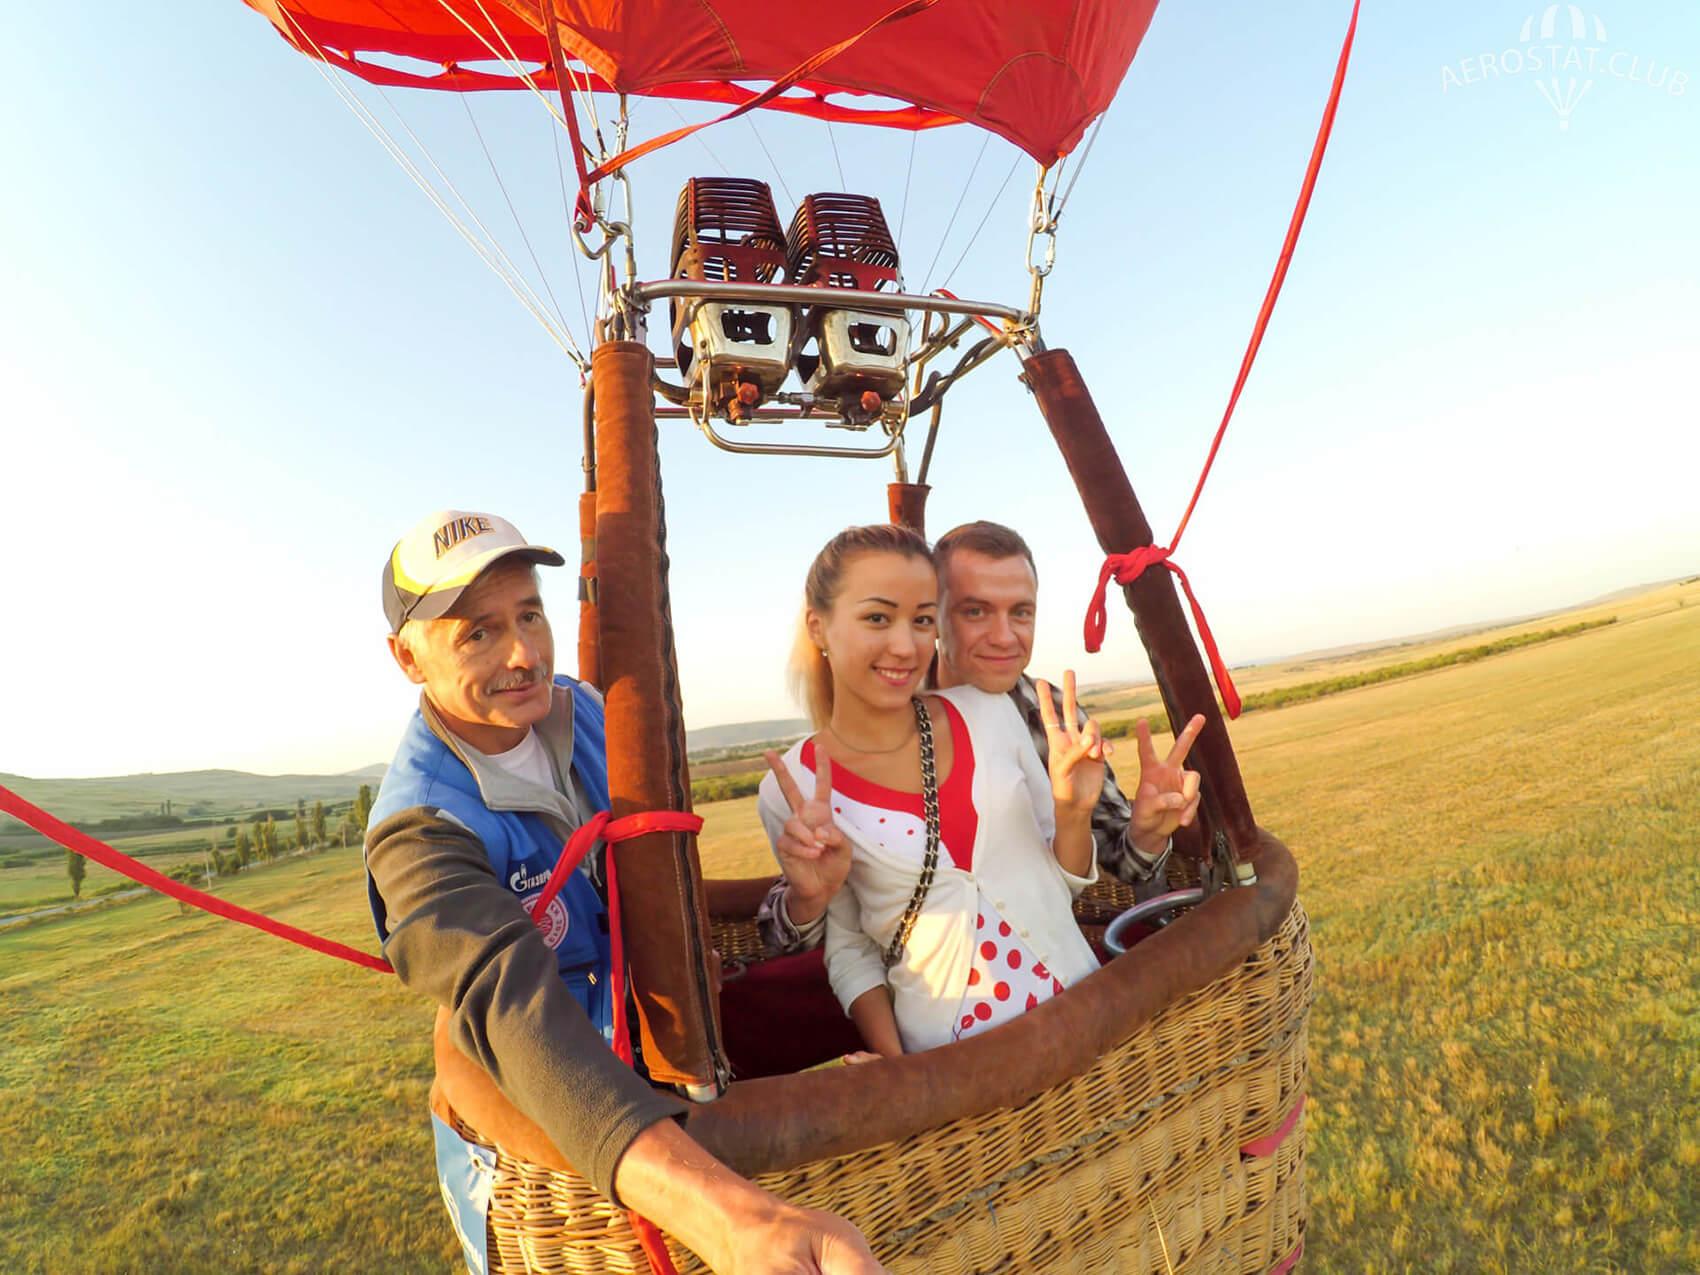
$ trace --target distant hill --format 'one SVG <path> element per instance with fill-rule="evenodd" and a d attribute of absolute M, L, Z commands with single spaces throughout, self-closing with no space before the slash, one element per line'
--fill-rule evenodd
<path fill-rule="evenodd" d="M 172 802 L 172 813 L 187 820 L 216 818 L 264 808 L 293 808 L 295 801 L 347 802 L 364 782 L 376 786 L 387 769 L 380 763 L 335 775 L 263 775 L 231 770 L 210 770 L 79 779 L 37 779 L 0 772 L 0 783 L 70 822 L 85 823 L 124 816 L 160 813 L 164 801 Z M 687 748 L 692 759 L 712 762 L 714 753 L 746 752 L 756 745 L 787 742 L 807 733 L 810 724 L 800 717 L 724 724 L 687 731 Z M 1577 609 L 1560 608 L 1550 612 L 1440 629 L 1423 634 L 1365 642 L 1268 660 L 1249 661 L 1236 667 L 1301 660 L 1319 661 L 1449 639 Z M 1082 687 L 1085 701 L 1096 711 L 1125 708 L 1155 694 L 1150 682 L 1109 682 Z M 1690 578 L 1639 585 L 1610 593 L 1583 606 L 1625 599 L 1673 584 L 1687 584 L 1700 578 Z M 0 815 L 0 836 L 25 830 Z"/>
<path fill-rule="evenodd" d="M 272 807 L 292 808 L 297 800 L 343 802 L 353 798 L 362 783 L 377 784 L 386 767 L 375 765 L 338 775 L 263 775 L 224 769 L 106 777 L 43 779 L 0 773 L 0 783 L 65 820 L 79 823 L 130 815 L 159 813 L 164 802 L 171 801 L 171 812 L 188 820 Z M 0 815 L 0 828 L 17 825 Z"/>
<path fill-rule="evenodd" d="M 691 730 L 687 731 L 687 751 L 693 757 L 707 752 L 795 738 L 809 732 L 809 723 L 803 718 L 790 718 L 734 723 Z"/>

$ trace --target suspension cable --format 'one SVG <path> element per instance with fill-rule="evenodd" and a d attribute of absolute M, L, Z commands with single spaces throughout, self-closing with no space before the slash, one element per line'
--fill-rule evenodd
<path fill-rule="evenodd" d="M 1054 224 L 1058 220 L 1081 175 L 1108 114 L 1108 109 L 1098 118 L 1076 164 L 1075 169 L 1060 199 L 1056 198 L 1054 188 L 1049 220 Z M 1062 169 L 1059 165 L 1057 181 L 1060 185 Z"/>
<path fill-rule="evenodd" d="M 845 177 L 833 128 L 830 120 L 824 121 L 836 168 L 838 174 L 841 191 L 848 191 L 848 184 Z"/>
<path fill-rule="evenodd" d="M 911 130 L 909 152 L 897 240 L 899 259 L 902 259 L 902 244 L 908 204 L 909 200 L 916 149 L 919 130 Z"/>
<path fill-rule="evenodd" d="M 564 329 L 568 326 L 545 272 L 530 241 L 516 208 L 495 163 L 472 111 L 468 95 L 460 94 L 461 101 L 469 122 L 484 154 L 487 164 L 508 208 L 514 223 L 556 316 Z"/>
<path fill-rule="evenodd" d="M 574 282 L 580 304 L 581 316 L 585 325 L 586 341 L 594 344 L 594 329 L 591 323 L 584 287 L 579 252 L 568 253 L 572 263 Z M 572 219 L 572 202 L 566 186 L 560 143 L 560 131 L 551 125 L 549 129 L 552 149 L 556 161 L 563 211 L 570 226 Z"/>
<path fill-rule="evenodd" d="M 929 283 L 964 201 L 982 160 L 991 136 L 990 132 L 983 132 L 981 145 L 963 187 L 932 260 L 924 277 L 922 293 L 926 292 Z"/>
<path fill-rule="evenodd" d="M 566 128 L 566 122 L 561 113 L 542 91 L 531 74 L 523 67 L 507 38 L 496 25 L 484 8 L 482 0 L 473 0 L 486 20 L 508 48 L 508 54 L 504 55 L 488 38 L 455 9 L 449 0 L 436 0 L 440 7 L 454 18 L 490 52 L 493 58 L 500 62 L 532 92 L 561 126 Z"/>
<path fill-rule="evenodd" d="M 957 260 L 939 286 L 943 288 L 948 287 L 957 269 L 962 265 L 1010 182 L 1020 162 L 1021 155 L 1019 151 L 1013 159 L 1010 167 L 1003 181 L 989 203 L 986 210 Z"/>
<path fill-rule="evenodd" d="M 795 199 L 791 193 L 780 169 L 757 129 L 753 112 L 744 117 L 774 172 L 783 193 L 788 204 L 796 204 Z"/>
<path fill-rule="evenodd" d="M 284 9 L 283 13 L 298 36 L 317 53 L 315 68 L 336 95 L 489 268 L 496 274 L 563 352 L 583 370 L 589 366 L 569 333 L 560 328 L 544 309 L 541 302 L 512 268 L 510 261 L 505 269 L 497 257 L 506 258 L 492 238 L 489 248 L 475 236 L 367 106 L 335 78 L 324 50 Z M 441 170 L 415 136 L 415 141 L 441 176 Z M 457 190 L 454 196 L 465 206 Z"/>
<path fill-rule="evenodd" d="M 381 85 L 373 86 L 389 111 L 466 215 L 476 225 L 491 253 L 499 259 L 506 272 L 503 276 L 510 289 L 523 288 L 537 309 L 542 309 L 542 301 L 530 286 L 498 239 L 484 223 L 471 203 L 460 192 L 453 180 L 436 160 L 430 148 L 418 135 Z M 558 305 L 554 303 L 554 311 L 569 344 L 573 347 L 570 355 L 583 373 L 588 365 Z M 542 277 L 542 269 L 538 264 L 538 272 Z M 545 277 L 543 281 L 547 291 L 548 285 Z M 520 227 L 522 239 L 525 231 Z M 532 261 L 537 265 L 535 254 Z M 552 292 L 549 299 L 554 302 Z"/>
<path fill-rule="evenodd" d="M 724 175 L 730 175 L 730 170 L 702 137 L 700 131 L 692 135 Z M 689 126 L 688 122 L 675 104 L 669 99 L 662 99 L 682 125 Z"/>

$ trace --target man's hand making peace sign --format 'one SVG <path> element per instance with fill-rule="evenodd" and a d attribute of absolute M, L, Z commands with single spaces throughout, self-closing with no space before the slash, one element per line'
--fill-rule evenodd
<path fill-rule="evenodd" d="M 1140 776 L 1133 803 L 1128 835 L 1137 849 L 1148 857 L 1158 856 L 1175 830 L 1192 824 L 1196 817 L 1200 800 L 1200 774 L 1183 768 L 1186 757 L 1206 723 L 1203 715 L 1194 715 L 1182 730 L 1164 759 L 1158 760 L 1147 721 L 1142 717 L 1137 724 Z"/>
<path fill-rule="evenodd" d="M 852 856 L 850 844 L 831 819 L 831 760 L 817 743 L 814 794 L 806 800 L 778 753 L 770 750 L 763 754 L 792 813 L 774 847 L 789 886 L 785 907 L 793 926 L 805 926 L 819 916 L 847 878 Z"/>
<path fill-rule="evenodd" d="M 1196 715 L 1185 725 L 1165 759 L 1157 758 L 1148 725 L 1142 718 L 1136 725 L 1141 772 L 1135 794 L 1128 836 L 1146 857 L 1157 857 L 1176 828 L 1190 825 L 1196 817 L 1199 801 L 1200 775 L 1184 768 L 1184 760 L 1205 724 L 1203 715 Z M 1064 677 L 1062 722 L 1058 718 L 1050 684 L 1036 679 L 1040 714 L 1047 733 L 1049 768 L 1059 824 L 1069 815 L 1089 817 L 1103 789 L 1106 758 L 1112 754 L 1112 746 L 1104 740 L 1098 722 L 1089 716 L 1081 726 L 1073 671 Z"/>

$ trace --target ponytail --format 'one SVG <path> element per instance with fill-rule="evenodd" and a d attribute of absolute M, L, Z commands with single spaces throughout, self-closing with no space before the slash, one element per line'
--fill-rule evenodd
<path fill-rule="evenodd" d="M 794 642 L 788 663 L 788 679 L 793 698 L 805 708 L 813 726 L 818 730 L 824 728 L 830 720 L 833 701 L 833 679 L 829 662 L 810 636 L 807 622 L 808 610 L 806 606 L 799 614 Z"/>

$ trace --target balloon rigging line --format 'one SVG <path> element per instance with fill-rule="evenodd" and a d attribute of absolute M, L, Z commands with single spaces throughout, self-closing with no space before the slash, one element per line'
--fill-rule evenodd
<path fill-rule="evenodd" d="M 791 193 L 780 169 L 757 129 L 754 120 L 754 112 L 744 117 L 774 172 L 784 194 L 787 204 L 795 204 L 795 200 Z"/>
<path fill-rule="evenodd" d="M 552 151 L 556 162 L 564 215 L 569 225 L 572 220 L 572 200 L 567 190 L 560 141 L 561 132 L 551 124 L 549 130 Z M 587 342 L 593 340 L 594 330 L 590 320 L 588 305 L 585 294 L 579 252 L 570 252 L 574 280 L 584 324 Z"/>
<path fill-rule="evenodd" d="M 703 138 L 700 131 L 691 135 L 698 143 L 720 170 L 723 175 L 730 176 L 730 170 Z M 682 125 L 689 126 L 689 122 L 671 100 L 662 99 Z"/>
<path fill-rule="evenodd" d="M 839 180 L 841 191 L 848 191 L 848 184 L 845 177 L 833 128 L 830 120 L 823 122 L 826 128 Z"/>
<path fill-rule="evenodd" d="M 286 10 L 281 10 L 304 43 L 316 50 L 315 68 L 336 95 L 476 253 L 558 345 L 582 369 L 588 366 L 569 333 L 558 327 L 543 308 L 541 302 L 518 275 L 509 260 L 505 270 L 495 254 L 507 257 L 479 221 L 480 229 L 490 241 L 490 247 L 479 241 L 367 106 L 331 73 L 327 54 Z M 465 201 L 398 113 L 397 118 L 464 207 Z M 479 219 L 467 208 L 475 223 Z"/>
<path fill-rule="evenodd" d="M 964 262 L 1008 186 L 1019 164 L 1022 157 L 1019 151 L 1013 159 L 1010 167 L 1003 181 L 989 203 L 986 210 L 960 255 L 945 278 L 940 284 L 940 288 L 947 288 L 956 272 Z"/>
<path fill-rule="evenodd" d="M 1049 218 L 1053 223 L 1058 220 L 1081 175 L 1108 114 L 1108 108 L 1099 116 L 1075 166 L 1074 171 L 1066 188 L 1059 199 L 1054 199 Z M 1059 184 L 1061 179 L 1061 171 L 1059 167 L 1058 180 Z"/>
<path fill-rule="evenodd" d="M 459 94 L 464 109 L 495 181 L 502 194 L 518 232 L 542 284 L 545 293 L 561 326 L 565 329 L 568 325 L 543 268 L 524 228 L 520 217 L 490 152 L 470 106 L 469 95 Z"/>
<path fill-rule="evenodd" d="M 488 38 L 455 9 L 449 0 L 437 0 L 439 6 L 453 17 L 487 49 L 496 60 L 500 62 L 535 95 L 561 127 L 566 128 L 566 122 L 561 113 L 541 90 L 530 72 L 523 67 L 506 38 L 483 7 L 482 0 L 474 0 L 485 19 L 508 47 L 510 56 L 504 56 Z"/>
<path fill-rule="evenodd" d="M 497 270 L 498 274 L 526 307 L 542 323 L 545 318 L 539 313 L 543 307 L 542 299 L 537 296 L 499 240 L 484 223 L 470 202 L 461 193 L 452 179 L 438 162 L 430 148 L 415 132 L 389 95 L 380 84 L 373 86 L 394 118 L 468 217 L 476 225 L 489 249 L 500 261 L 505 270 Z M 561 332 L 565 337 L 569 355 L 583 373 L 589 365 L 571 332 L 571 330 L 551 292 L 550 297 Z M 441 201 L 439 205 L 466 238 L 468 233 L 455 216 Z M 555 334 L 549 324 L 545 323 L 545 327 Z M 487 264 L 495 266 L 486 255 Z M 532 258 L 535 266 L 537 262 L 534 252 Z M 542 268 L 538 265 L 538 273 L 542 276 Z M 544 287 L 548 288 L 547 281 L 544 277 Z M 561 343 L 560 337 L 556 337 L 557 344 Z M 509 201 L 510 213 L 514 209 Z M 384 126 L 379 122 L 378 126 L 381 130 Z M 524 239 L 523 227 L 519 227 Z M 515 213 L 516 226 L 519 221 Z M 527 240 L 528 252 L 531 246 Z M 489 155 L 486 149 L 487 161 Z M 477 129 L 474 122 L 475 134 Z M 497 179 L 500 186 L 499 174 Z"/>
<path fill-rule="evenodd" d="M 985 152 L 991 136 L 990 132 L 983 132 L 981 145 L 941 238 L 933 259 L 925 274 L 921 292 L 925 294 L 932 275 L 944 248 Z"/>
<path fill-rule="evenodd" d="M 897 238 L 898 253 L 900 262 L 902 258 L 902 244 L 911 184 L 919 130 L 910 130 L 910 145 Z"/>

